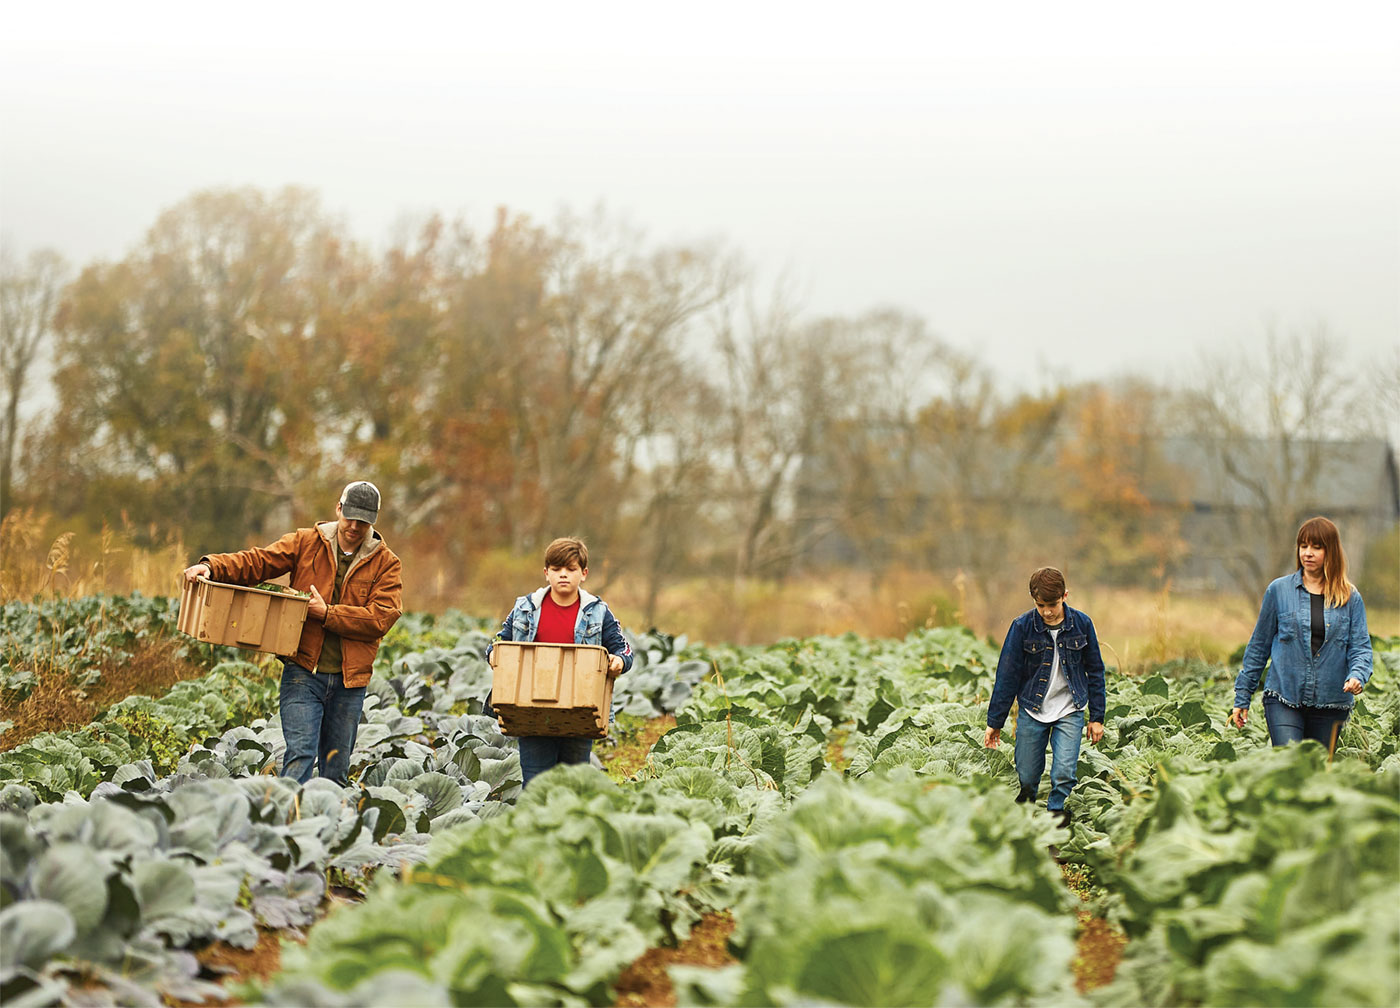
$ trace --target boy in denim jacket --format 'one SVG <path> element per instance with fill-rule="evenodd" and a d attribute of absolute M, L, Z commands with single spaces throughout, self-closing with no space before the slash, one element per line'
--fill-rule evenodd
<path fill-rule="evenodd" d="M 496 641 L 602 645 L 610 653 L 607 674 L 614 677 L 630 670 L 634 659 L 633 651 L 607 604 L 581 587 L 588 574 L 588 553 L 586 545 L 578 538 L 558 538 L 548 545 L 545 555 L 546 586 L 518 599 L 485 654 L 488 664 Z M 523 784 L 527 786 L 534 777 L 560 763 L 589 763 L 593 741 L 587 737 L 522 736 L 518 738 Z"/>
<path fill-rule="evenodd" d="M 1071 814 L 1063 807 L 1076 781 L 1081 733 L 1086 730 L 1091 745 L 1102 739 L 1106 703 L 1105 671 L 1094 627 L 1087 615 L 1064 604 L 1068 593 L 1062 572 L 1048 567 L 1033 572 L 1028 585 L 1035 606 L 1012 622 L 1003 644 L 988 710 L 984 746 L 996 748 L 1013 700 L 1018 701 L 1014 757 L 1020 788 L 1017 802 L 1035 801 L 1044 769 L 1047 744 L 1052 754 L 1048 810 L 1058 815 L 1061 825 L 1068 826 Z"/>

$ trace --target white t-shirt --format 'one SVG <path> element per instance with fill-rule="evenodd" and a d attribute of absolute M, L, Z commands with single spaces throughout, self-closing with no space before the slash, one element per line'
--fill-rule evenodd
<path fill-rule="evenodd" d="M 1075 711 L 1084 709 L 1085 705 L 1075 705 L 1067 679 L 1061 668 L 1060 654 L 1058 648 L 1058 637 L 1063 627 L 1047 627 L 1052 639 L 1053 657 L 1049 683 L 1040 711 L 1028 711 L 1033 718 L 1043 723 L 1054 722 Z"/>

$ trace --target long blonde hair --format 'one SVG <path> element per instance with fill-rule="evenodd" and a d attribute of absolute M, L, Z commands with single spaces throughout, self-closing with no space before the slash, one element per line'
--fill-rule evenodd
<path fill-rule="evenodd" d="M 1328 606 L 1336 608 L 1346 605 L 1354 588 L 1347 575 L 1347 563 L 1337 526 L 1327 518 L 1319 516 L 1305 521 L 1300 528 L 1296 538 L 1295 559 L 1301 572 L 1303 566 L 1297 555 L 1297 548 L 1305 544 L 1322 548 L 1325 552 L 1323 567 L 1323 593 Z"/>

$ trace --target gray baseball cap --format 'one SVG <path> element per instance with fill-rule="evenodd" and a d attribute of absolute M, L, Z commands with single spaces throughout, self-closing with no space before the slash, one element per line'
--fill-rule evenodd
<path fill-rule="evenodd" d="M 348 519 L 364 521 L 372 524 L 376 522 L 380 503 L 380 492 L 374 484 L 367 481 L 354 481 L 344 488 L 339 502 L 342 515 Z"/>

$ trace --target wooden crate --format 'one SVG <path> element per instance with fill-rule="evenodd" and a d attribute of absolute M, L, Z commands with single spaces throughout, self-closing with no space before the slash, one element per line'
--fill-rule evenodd
<path fill-rule="evenodd" d="M 194 582 L 183 581 L 177 626 L 179 630 L 203 642 L 237 647 L 284 656 L 295 656 L 309 605 L 309 598 L 213 581 L 201 576 Z"/>
<path fill-rule="evenodd" d="M 606 736 L 615 680 L 607 674 L 609 654 L 602 646 L 524 642 L 496 642 L 490 659 L 493 669 L 492 704 L 508 736 L 556 736 L 601 738 Z"/>

